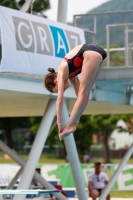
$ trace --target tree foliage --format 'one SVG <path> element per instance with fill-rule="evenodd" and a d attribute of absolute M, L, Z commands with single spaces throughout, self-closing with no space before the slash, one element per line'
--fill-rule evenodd
<path fill-rule="evenodd" d="M 14 148 L 13 138 L 12 137 L 12 130 L 16 129 L 25 128 L 30 128 L 31 126 L 31 125 L 30 121 L 28 117 L 7 117 L 5 118 L 0 118 L 0 130 L 4 130 L 4 132 L 6 136 L 7 145 L 12 149 Z"/>
<path fill-rule="evenodd" d="M 79 156 L 80 155 L 89 154 L 91 143 L 92 145 L 92 136 L 94 133 L 100 135 L 102 140 L 101 141 L 102 145 L 103 143 L 103 149 L 104 155 L 103 153 L 104 163 L 109 163 L 110 161 L 108 151 L 108 138 L 112 131 L 116 128 L 116 125 L 117 121 L 121 119 L 127 122 L 128 128 L 129 126 L 129 131 L 132 131 L 133 129 L 133 115 L 131 114 L 116 114 L 110 115 L 105 114 L 107 115 L 83 115 L 81 116 L 79 125 L 77 126 L 77 130 L 75 131 L 74 136 Z M 50 134 L 46 142 L 51 148 L 55 144 L 60 146 L 64 146 L 64 142 L 59 140 L 57 125 L 52 132 Z M 38 130 L 41 119 L 42 118 L 31 118 L 33 123 L 32 130 L 35 134 L 37 130 Z M 117 127 L 120 130 L 118 131 L 123 131 L 122 127 Z"/>
<path fill-rule="evenodd" d="M 37 0 L 33 3 L 32 10 L 32 14 L 38 15 L 44 17 L 46 17 L 45 12 L 48 9 L 50 9 L 50 1 L 48 0 Z M 17 1 L 18 0 L 0 0 L 0 5 L 10 8 L 14 9 L 19 10 L 25 2 L 25 0 L 21 0 Z"/>
<path fill-rule="evenodd" d="M 133 115 L 131 114 L 113 114 L 111 115 L 90 115 L 90 119 L 89 119 L 91 124 L 93 124 L 93 130 L 92 128 L 93 132 L 94 132 L 98 134 L 99 132 L 101 135 L 102 141 L 101 141 L 103 145 L 103 153 L 104 163 L 109 163 L 110 161 L 108 150 L 108 137 L 112 131 L 116 128 L 116 124 L 118 120 L 123 119 L 125 121 L 130 123 L 131 126 L 131 123 Z M 121 128 L 120 126 L 119 128 Z"/>

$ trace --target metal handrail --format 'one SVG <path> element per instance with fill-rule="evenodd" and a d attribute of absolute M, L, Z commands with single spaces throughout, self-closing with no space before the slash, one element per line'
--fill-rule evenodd
<path fill-rule="evenodd" d="M 111 12 L 113 11 L 107 12 L 99 12 L 93 13 L 81 14 L 77 14 L 73 16 L 73 25 L 76 26 L 77 26 L 76 23 L 76 17 L 89 16 L 93 16 L 94 18 L 94 29 L 93 31 L 89 31 L 88 33 L 90 33 L 92 35 L 94 43 L 93 41 L 94 45 L 96 41 L 96 32 L 97 34 L 96 27 L 96 17 L 100 15 L 104 15 L 111 14 L 111 15 L 116 14 L 133 13 L 133 10 L 123 10 L 121 11 L 117 11 Z M 108 56 L 107 61 L 107 67 L 109 67 L 110 62 L 110 58 L 109 41 L 109 27 L 125 26 L 128 27 L 126 26 L 130 26 L 132 25 L 133 27 L 133 23 L 125 23 L 121 24 L 110 24 L 106 25 L 106 38 L 107 52 Z M 127 67 L 128 65 L 128 51 L 127 53 L 128 49 L 128 43 L 127 45 L 128 39 L 128 33 L 126 33 L 125 38 L 126 43 L 125 44 L 125 49 L 126 47 L 125 54 L 125 61 L 126 61 L 125 63 Z M 87 29 L 83 29 L 83 30 L 87 32 L 87 31 L 85 30 Z M 133 32 L 131 31 L 127 30 L 129 31 L 127 32 Z"/>
<path fill-rule="evenodd" d="M 108 12 L 98 12 L 94 13 L 82 14 L 77 14 L 73 16 L 74 18 L 80 16 L 89 16 L 100 15 L 111 14 L 115 14 L 126 13 L 133 12 L 133 10 L 123 10 L 121 11 L 116 11 L 112 12 L 114 11 Z"/>

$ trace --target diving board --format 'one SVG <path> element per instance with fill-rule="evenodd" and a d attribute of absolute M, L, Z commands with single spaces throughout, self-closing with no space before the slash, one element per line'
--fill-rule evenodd
<path fill-rule="evenodd" d="M 47 194 L 56 194 L 60 193 L 60 190 L 52 189 L 50 190 L 0 190 L 0 194 L 4 195 L 8 194 L 9 196 L 10 194 L 21 195 L 34 194 L 38 196 L 39 196 Z"/>

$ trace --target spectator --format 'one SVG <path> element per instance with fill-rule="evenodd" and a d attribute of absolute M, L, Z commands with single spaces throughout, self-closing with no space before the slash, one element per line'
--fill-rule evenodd
<path fill-rule="evenodd" d="M 33 178 L 31 182 L 30 189 L 45 189 L 43 185 L 40 184 L 37 180 Z M 67 197 L 67 194 L 63 189 L 61 185 L 54 185 L 54 187 L 58 190 L 60 190 L 63 195 Z M 54 195 L 50 195 L 52 194 L 48 195 L 42 195 L 44 196 L 39 198 L 43 200 L 44 199 L 50 198 L 51 199 L 55 199 Z M 36 168 L 36 173 L 37 171 L 40 175 L 41 173 L 41 169 L 40 168 Z"/>
<path fill-rule="evenodd" d="M 40 183 L 35 179 L 33 178 L 31 182 L 30 189 L 34 190 L 35 189 L 45 189 L 43 185 L 40 184 L 42 183 Z M 47 195 L 49 194 L 45 195 L 44 195 L 37 199 L 41 199 L 42 200 L 47 198 L 51 198 L 51 195 Z M 40 168 L 36 168 L 36 172 L 38 172 L 41 176 L 41 169 Z M 32 199 L 34 199 L 34 195 L 33 194 Z M 35 197 L 35 199 L 36 199 L 36 198 Z"/>
<path fill-rule="evenodd" d="M 30 189 L 44 189 L 44 188 L 37 180 L 33 178 L 31 182 Z M 36 168 L 36 172 L 39 172 L 37 173 L 41 174 L 41 169 L 40 168 Z"/>
<path fill-rule="evenodd" d="M 94 167 L 95 171 L 91 174 L 89 175 L 88 180 L 88 186 L 89 196 L 92 197 L 92 200 L 96 200 L 101 194 L 102 192 L 109 180 L 107 174 L 103 172 L 101 172 L 101 164 L 100 162 L 96 162 L 94 165 Z M 110 194 L 108 194 L 106 198 L 106 200 L 110 200 Z"/>
<path fill-rule="evenodd" d="M 89 163 L 91 159 L 91 157 L 90 156 L 86 154 L 86 155 L 83 156 L 83 163 Z"/>

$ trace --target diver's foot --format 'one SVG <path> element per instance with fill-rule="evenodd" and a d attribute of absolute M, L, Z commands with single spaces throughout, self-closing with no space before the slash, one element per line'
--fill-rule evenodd
<path fill-rule="evenodd" d="M 80 121 L 76 122 L 75 124 L 68 127 L 65 126 L 61 132 L 59 134 L 59 139 L 61 140 L 68 136 L 72 133 L 76 131 L 76 128 L 79 122 Z"/>

